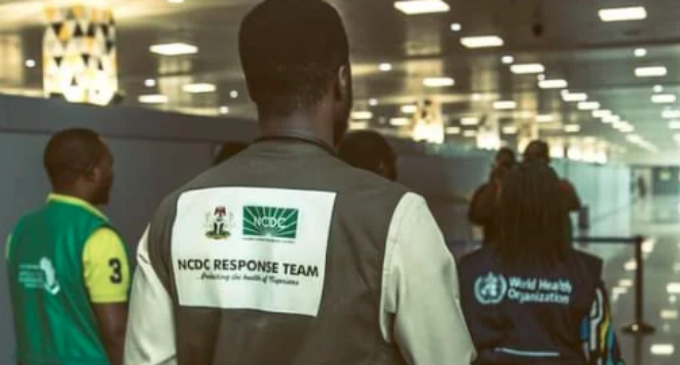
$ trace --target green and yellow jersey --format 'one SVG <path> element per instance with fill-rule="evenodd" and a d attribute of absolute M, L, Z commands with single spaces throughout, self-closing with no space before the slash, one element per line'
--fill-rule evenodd
<path fill-rule="evenodd" d="M 88 203 L 77 198 L 52 194 L 44 208 L 21 219 L 8 239 L 6 258 L 8 265 L 17 347 L 17 361 L 26 365 L 47 363 L 70 364 L 109 364 L 104 347 L 100 339 L 92 304 L 122 303 L 127 301 L 130 284 L 130 272 L 127 248 L 104 214 Z"/>

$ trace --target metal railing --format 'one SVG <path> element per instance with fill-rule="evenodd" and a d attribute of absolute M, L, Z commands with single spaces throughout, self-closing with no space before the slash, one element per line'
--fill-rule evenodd
<path fill-rule="evenodd" d="M 634 318 L 633 322 L 621 328 L 625 333 L 637 335 L 641 335 L 650 334 L 655 332 L 655 328 L 644 320 L 644 267 L 643 246 L 646 239 L 642 236 L 637 236 L 633 237 L 576 237 L 573 242 L 580 244 L 623 244 L 635 246 L 635 259 L 636 265 L 635 276 L 635 280 Z M 451 250 L 455 247 L 477 245 L 481 245 L 482 241 L 448 241 L 447 244 Z"/>

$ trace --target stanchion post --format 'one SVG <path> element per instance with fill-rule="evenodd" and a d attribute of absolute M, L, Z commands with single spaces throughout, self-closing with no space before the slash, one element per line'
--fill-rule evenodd
<path fill-rule="evenodd" d="M 645 239 L 641 236 L 635 237 L 635 259 L 636 263 L 635 282 L 635 318 L 633 323 L 623 328 L 624 332 L 631 334 L 650 334 L 655 332 L 655 328 L 651 325 L 644 322 L 644 266 L 643 247 Z"/>

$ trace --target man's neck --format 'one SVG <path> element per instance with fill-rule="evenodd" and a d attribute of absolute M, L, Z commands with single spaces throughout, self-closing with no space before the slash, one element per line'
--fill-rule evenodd
<path fill-rule="evenodd" d="M 65 188 L 54 188 L 53 191 L 54 194 L 61 195 L 69 197 L 76 198 L 89 203 L 90 204 L 94 206 L 94 204 L 90 201 L 92 200 L 88 194 L 85 194 L 77 189 Z"/>
<path fill-rule="evenodd" d="M 276 115 L 266 115 L 261 114 L 260 121 L 261 136 L 266 138 L 269 137 L 290 137 L 307 138 L 311 140 L 318 140 L 330 146 L 334 145 L 333 127 L 327 123 L 323 123 L 324 118 L 310 113 L 298 112 L 286 116 Z"/>

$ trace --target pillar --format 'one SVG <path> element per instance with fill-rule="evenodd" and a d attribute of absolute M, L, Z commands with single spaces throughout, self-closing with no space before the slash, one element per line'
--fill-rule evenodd
<path fill-rule="evenodd" d="M 63 95 L 66 100 L 73 103 L 83 103 L 99 105 L 108 105 L 114 98 L 118 91 L 115 23 L 112 11 L 106 8 L 82 5 L 52 6 L 45 7 L 46 25 L 43 42 L 43 65 L 44 91 L 46 96 Z"/>

